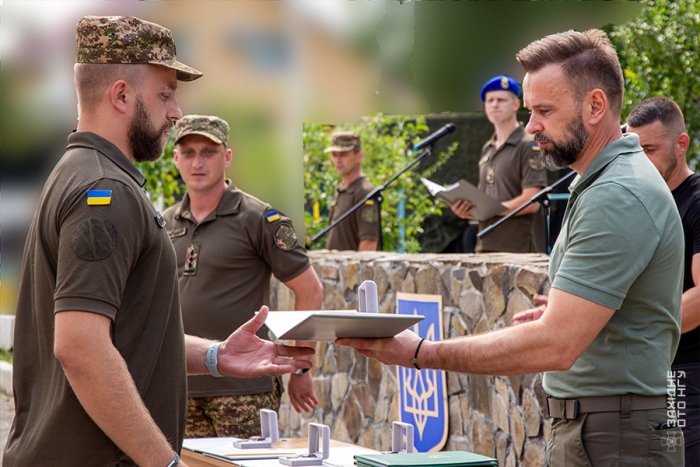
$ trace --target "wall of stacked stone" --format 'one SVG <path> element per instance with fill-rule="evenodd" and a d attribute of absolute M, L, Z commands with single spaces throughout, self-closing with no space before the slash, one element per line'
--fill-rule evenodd
<path fill-rule="evenodd" d="M 442 295 L 444 338 L 477 334 L 511 325 L 514 313 L 534 306 L 531 296 L 548 292 L 547 256 L 526 254 L 454 255 L 371 253 L 336 253 L 310 252 L 313 266 L 324 286 L 324 310 L 357 309 L 357 289 L 363 280 L 375 280 L 378 290 L 380 313 L 395 313 L 397 292 Z M 547 418 L 541 374 L 491 377 L 448 372 L 446 377 L 449 413 L 449 433 L 445 450 L 465 450 L 498 458 L 499 466 L 516 467 L 545 467 L 546 438 L 551 423 Z M 315 392 L 320 402 L 313 412 L 299 414 L 292 408 L 287 395 L 283 396 L 279 417 L 281 436 L 305 437 L 309 421 L 330 425 L 332 438 L 383 451 L 391 448 L 391 421 L 400 420 L 397 369 L 360 356 L 352 350 L 329 343 L 319 343 L 312 371 Z M 271 288 L 271 310 L 293 310 L 293 292 L 274 279 Z"/>

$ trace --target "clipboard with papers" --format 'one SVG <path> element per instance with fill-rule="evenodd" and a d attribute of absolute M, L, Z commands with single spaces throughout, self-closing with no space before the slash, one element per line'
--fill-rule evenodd
<path fill-rule="evenodd" d="M 452 204 L 458 200 L 465 200 L 476 206 L 471 215 L 482 221 L 489 219 L 507 210 L 501 203 L 492 197 L 480 190 L 472 184 L 463 179 L 448 187 L 444 187 L 422 177 L 421 180 L 431 194 L 440 198 Z"/>

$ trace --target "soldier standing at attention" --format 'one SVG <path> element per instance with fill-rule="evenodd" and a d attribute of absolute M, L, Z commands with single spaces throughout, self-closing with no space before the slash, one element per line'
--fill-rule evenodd
<path fill-rule="evenodd" d="M 524 203 L 528 201 L 546 185 L 546 172 L 540 156 L 540 150 L 532 135 L 527 134 L 522 123 L 517 121 L 517 112 L 521 104 L 519 99 L 520 87 L 514 79 L 504 76 L 496 76 L 487 82 L 481 89 L 481 96 L 487 118 L 494 125 L 494 135 L 484 144 L 479 162 L 479 189 L 501 202 L 508 209 L 494 218 L 479 222 L 479 230 L 483 230 Z M 477 240 L 476 253 L 495 252 L 507 252 L 522 253 L 546 251 L 544 227 L 544 222 L 539 203 L 533 203 L 487 236 Z M 457 201 L 449 207 L 459 218 L 468 219 L 474 207 L 467 201 Z"/>
<path fill-rule="evenodd" d="M 215 116 L 188 115 L 177 121 L 174 159 L 188 190 L 181 202 L 164 212 L 168 233 L 175 248 L 184 328 L 186 333 L 218 341 L 248 320 L 260 306 L 269 302 L 271 273 L 294 292 L 296 310 L 321 310 L 323 303 L 323 288 L 303 247 L 299 243 L 292 223 L 286 216 L 258 199 L 236 188 L 232 181 L 225 178 L 225 170 L 230 164 L 233 152 L 227 147 L 229 127 L 225 121 Z M 252 379 L 230 378 L 216 378 L 210 375 L 188 376 L 188 414 L 186 437 L 250 437 L 260 435 L 259 410 L 264 408 L 279 411 L 281 391 L 278 379 L 267 376 Z M 291 402 L 297 411 L 311 411 L 317 403 L 310 371 L 300 370 L 290 376 L 288 389 Z M 259 337 L 266 338 L 267 330 L 259 330 Z"/>
<path fill-rule="evenodd" d="M 326 153 L 331 153 L 332 161 L 337 173 L 341 176 L 341 183 L 332 201 L 328 224 L 331 224 L 370 193 L 374 188 L 362 172 L 361 164 L 364 155 L 361 144 L 361 138 L 358 132 L 351 131 L 335 132 L 331 138 L 331 146 L 326 149 Z M 326 249 L 366 251 L 377 251 L 380 235 L 379 208 L 373 200 L 367 200 L 365 204 L 329 232 L 326 245 Z"/>
<path fill-rule="evenodd" d="M 311 355 L 314 350 L 275 345 L 254 335 L 267 317 L 267 308 L 221 343 L 183 334 L 175 256 L 162 219 L 142 189 L 145 179 L 132 163 L 157 160 L 174 124 L 182 115 L 175 96 L 178 81 L 192 81 L 202 74 L 176 60 L 172 32 L 161 26 L 132 17 L 83 17 L 77 25 L 77 59 L 75 81 L 80 114 L 77 131 L 68 137 L 68 147 L 44 186 L 25 245 L 15 325 L 13 384 L 16 412 L 4 453 L 3 466 L 101 466 L 184 467 L 179 457 L 185 430 L 186 402 L 186 375 L 213 372 L 240 377 L 275 375 L 310 367 L 310 362 L 279 357 Z"/>

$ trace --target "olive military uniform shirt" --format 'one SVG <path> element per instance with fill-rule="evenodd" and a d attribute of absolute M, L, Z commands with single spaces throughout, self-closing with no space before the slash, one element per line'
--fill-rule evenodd
<path fill-rule="evenodd" d="M 54 314 L 66 311 L 80 311 L 100 314 L 112 319 L 111 334 L 112 343 L 124 359 L 138 391 L 152 417 L 176 450 L 180 450 L 186 422 L 186 366 L 184 338 L 179 305 L 174 252 L 160 217 L 141 188 L 145 179 L 124 154 L 110 142 L 93 133 L 81 132 L 69 135 L 67 150 L 46 182 L 30 228 L 25 247 L 15 326 L 14 387 L 16 414 L 5 451 L 4 466 L 130 466 L 135 465 L 103 432 L 86 413 L 73 391 L 59 362 L 54 355 Z M 88 204 L 96 193 L 108 204 Z"/>
<path fill-rule="evenodd" d="M 299 244 L 291 221 L 281 213 L 273 209 L 269 205 L 238 189 L 227 179 L 227 188 L 217 208 L 197 224 L 190 211 L 190 199 L 187 193 L 182 202 L 168 209 L 164 214 L 169 235 L 175 248 L 184 328 L 186 333 L 214 340 L 224 340 L 235 330 L 254 316 L 261 306 L 269 304 L 270 278 L 273 273 L 282 283 L 292 280 L 310 267 L 310 261 L 304 248 Z M 272 391 L 272 378 L 267 376 L 249 379 L 225 377 L 217 378 L 210 375 L 194 375 L 188 377 L 188 397 L 211 397 L 256 394 Z M 263 327 L 257 334 L 263 339 L 267 339 L 267 329 Z"/>
<path fill-rule="evenodd" d="M 500 148 L 496 149 L 495 142 L 496 134 L 483 146 L 481 159 L 479 161 L 479 189 L 499 201 L 511 200 L 521 194 L 525 188 L 534 186 L 541 187 L 546 186 L 546 172 L 539 153 L 539 148 L 532 135 L 527 134 L 521 123 Z M 543 214 L 539 210 L 537 213 L 527 214 L 511 218 L 488 235 L 477 241 L 476 252 L 512 252 L 521 253 L 546 251 Z M 493 218 L 479 223 L 480 232 L 502 218 L 497 216 Z"/>
<path fill-rule="evenodd" d="M 366 239 L 379 240 L 379 214 L 378 207 L 373 200 L 368 200 L 365 204 L 329 232 L 326 245 L 326 249 L 345 250 L 358 250 L 361 241 Z M 338 188 L 331 204 L 329 220 L 329 226 L 359 202 L 375 188 L 363 175 L 344 188 Z"/>
<path fill-rule="evenodd" d="M 567 371 L 550 371 L 545 373 L 543 385 L 548 394 L 558 398 L 568 398 L 632 394 L 650 396 L 666 394 L 667 376 L 679 342 L 680 330 L 684 240 L 681 220 L 670 191 L 659 173 L 641 149 L 637 135 L 629 134 L 606 146 L 594 159 L 583 174 L 574 179 L 561 230 L 551 256 L 549 270 L 552 287 L 615 310 L 611 317 L 587 349 Z"/>

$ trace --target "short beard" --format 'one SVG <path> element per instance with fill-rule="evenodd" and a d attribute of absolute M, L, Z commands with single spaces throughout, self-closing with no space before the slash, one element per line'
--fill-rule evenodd
<path fill-rule="evenodd" d="M 164 142 L 163 141 L 163 133 L 172 127 L 172 121 L 166 124 L 158 130 L 155 129 L 142 97 L 139 95 L 136 100 L 135 112 L 129 124 L 128 133 L 131 149 L 135 162 L 151 162 L 156 160 L 162 155 Z"/>
<path fill-rule="evenodd" d="M 661 173 L 663 179 L 667 182 L 671 177 L 674 173 L 677 168 L 678 164 L 678 159 L 676 153 L 675 148 L 672 147 L 671 154 L 667 156 L 667 158 L 669 165 L 665 168 L 664 173 Z"/>
<path fill-rule="evenodd" d="M 577 161 L 587 141 L 589 135 L 584 126 L 580 111 L 578 116 L 573 118 L 567 125 L 566 130 L 570 136 L 569 138 L 560 143 L 555 143 L 554 141 L 540 133 L 535 135 L 534 141 L 549 142 L 552 147 L 541 147 L 540 150 L 543 162 L 549 170 L 556 170 L 570 166 Z"/>

